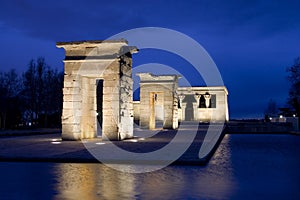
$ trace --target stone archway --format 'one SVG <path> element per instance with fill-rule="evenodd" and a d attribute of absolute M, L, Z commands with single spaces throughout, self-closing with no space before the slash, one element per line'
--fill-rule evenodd
<path fill-rule="evenodd" d="M 178 128 L 178 99 L 176 91 L 178 86 L 178 78 L 181 76 L 175 75 L 160 75 L 156 76 L 149 73 L 140 73 L 137 74 L 140 78 L 140 126 L 143 128 L 156 129 L 156 120 L 162 118 L 162 123 L 163 128 L 170 129 L 174 129 Z"/>
<path fill-rule="evenodd" d="M 87 138 L 92 138 L 97 137 L 97 114 L 99 114 L 99 106 L 97 106 L 97 81 L 101 80 L 103 83 L 101 112 L 102 116 L 102 138 L 112 140 L 121 140 L 133 137 L 133 120 L 132 89 L 133 85 L 132 76 L 132 54 L 138 51 L 135 47 L 127 46 L 127 41 L 123 40 L 110 40 L 108 41 L 93 41 L 71 42 L 58 42 L 57 47 L 65 49 L 64 71 L 65 73 L 63 95 L 64 93 L 62 123 L 62 139 L 67 140 L 77 140 Z"/>

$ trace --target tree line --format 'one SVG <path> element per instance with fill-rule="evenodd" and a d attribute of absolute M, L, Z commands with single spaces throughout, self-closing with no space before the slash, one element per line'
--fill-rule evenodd
<path fill-rule="evenodd" d="M 63 72 L 53 69 L 48 65 L 46 63 L 44 57 L 38 57 L 40 58 L 30 60 L 27 70 L 23 74 L 19 75 L 14 68 L 6 72 L 0 72 L 0 129 L 11 129 L 29 127 L 61 127 L 62 100 Z"/>
<path fill-rule="evenodd" d="M 12 129 L 26 127 L 61 127 L 61 120 L 63 96 L 62 91 L 64 74 L 54 69 L 47 65 L 43 57 L 38 57 L 40 58 L 30 60 L 27 70 L 23 74 L 19 75 L 14 68 L 6 72 L 0 71 L 0 129 Z M 288 78 L 290 85 L 289 95 L 287 101 L 287 105 L 285 108 L 281 108 L 279 114 L 276 103 L 271 99 L 265 112 L 265 116 L 272 116 L 282 114 L 285 116 L 296 116 L 300 117 L 300 57 L 295 59 L 295 60 L 293 65 L 287 68 Z"/>
<path fill-rule="evenodd" d="M 293 65 L 289 67 L 288 68 L 287 70 L 289 74 L 288 76 L 288 80 L 289 80 L 291 85 L 290 87 L 288 100 L 288 104 L 294 109 L 295 113 L 299 118 L 300 116 L 300 57 L 299 57 L 297 58 L 296 58 Z"/>
<path fill-rule="evenodd" d="M 287 99 L 287 103 L 285 107 L 279 108 L 277 106 L 275 101 L 271 99 L 268 104 L 268 106 L 265 112 L 265 115 L 266 119 L 273 116 L 282 115 L 288 117 L 293 117 L 297 116 L 300 120 L 300 57 L 299 57 L 294 60 L 294 64 L 288 67 L 287 68 L 287 72 L 288 74 L 287 78 L 290 84 L 289 94 Z"/>

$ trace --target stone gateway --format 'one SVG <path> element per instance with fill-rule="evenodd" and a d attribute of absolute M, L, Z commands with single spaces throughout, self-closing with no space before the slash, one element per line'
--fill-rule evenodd
<path fill-rule="evenodd" d="M 226 87 L 222 86 L 216 87 L 178 87 L 178 79 L 181 77 L 177 75 L 153 75 L 149 73 L 141 73 L 137 74 L 140 78 L 140 101 L 133 102 L 132 56 L 132 54 L 138 52 L 137 47 L 129 46 L 126 40 L 107 40 L 101 41 L 57 42 L 56 47 L 65 49 L 64 70 L 63 104 L 62 121 L 62 140 L 79 140 L 83 139 L 94 138 L 101 134 L 103 140 L 122 140 L 133 137 L 133 121 L 138 121 L 141 128 L 153 129 L 157 128 L 157 124 L 161 124 L 161 128 L 170 129 L 177 129 L 180 121 L 219 122 L 229 121 L 227 96 L 228 94 Z"/>
<path fill-rule="evenodd" d="M 133 114 L 132 89 L 133 85 L 132 76 L 132 58 L 131 54 L 137 52 L 137 48 L 128 46 L 126 40 L 110 40 L 108 41 L 93 41 L 71 42 L 58 42 L 57 47 L 65 49 L 64 72 L 63 104 L 62 125 L 62 139 L 67 140 L 77 140 L 97 137 L 97 132 L 102 131 L 102 139 L 117 140 L 121 140 L 133 137 Z M 97 121 L 102 122 L 99 126 Z"/>

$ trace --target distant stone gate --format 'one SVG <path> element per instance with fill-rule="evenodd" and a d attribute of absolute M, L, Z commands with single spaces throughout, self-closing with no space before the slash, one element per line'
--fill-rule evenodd
<path fill-rule="evenodd" d="M 140 124 L 141 128 L 156 129 L 156 121 L 158 120 L 162 122 L 163 126 L 162 128 L 170 129 L 174 129 L 178 128 L 178 102 L 176 90 L 178 86 L 178 78 L 181 76 L 175 75 L 162 75 L 156 76 L 149 73 L 141 73 L 137 74 L 140 78 L 140 114 L 139 112 L 140 120 Z"/>

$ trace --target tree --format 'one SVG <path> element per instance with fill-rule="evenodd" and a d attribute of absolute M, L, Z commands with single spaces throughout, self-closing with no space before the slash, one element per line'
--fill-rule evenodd
<path fill-rule="evenodd" d="M 43 79 L 44 86 L 43 91 L 43 96 L 45 97 L 42 102 L 43 109 L 42 110 L 43 119 L 42 120 L 44 124 L 45 127 L 51 126 L 51 125 L 59 123 L 61 114 L 62 106 L 62 97 L 63 77 L 63 73 L 58 73 L 58 71 L 56 70 L 52 70 L 52 69 L 48 67 L 45 72 Z"/>
<path fill-rule="evenodd" d="M 0 128 L 15 128 L 21 120 L 21 110 L 20 97 L 19 95 L 22 89 L 22 85 L 21 84 L 19 75 L 16 73 L 15 69 L 13 69 L 7 72 L 0 72 L 0 106 L 1 104 L 0 111 Z"/>
<path fill-rule="evenodd" d="M 22 77 L 18 75 L 14 69 L 7 72 L 0 72 L 0 129 L 15 128 L 19 127 L 19 124 L 25 124 L 26 122 L 30 122 L 36 126 L 41 127 L 60 127 L 61 123 L 62 99 L 63 93 L 62 95 L 63 80 L 64 74 L 50 68 L 46 63 L 44 58 L 41 57 L 36 60 L 31 60 L 28 65 L 28 69 L 23 73 Z"/>
<path fill-rule="evenodd" d="M 289 72 L 288 79 L 291 84 L 289 92 L 288 103 L 295 111 L 296 114 L 299 118 L 300 114 L 300 57 L 299 57 L 297 58 L 296 58 L 293 65 L 287 68 L 288 74 Z"/>
<path fill-rule="evenodd" d="M 26 109 L 27 116 L 27 120 L 40 127 L 48 127 L 49 117 L 54 116 L 59 119 L 61 111 L 62 105 L 62 95 L 63 75 L 55 70 L 51 69 L 46 63 L 44 58 L 41 57 L 36 60 L 32 60 L 29 62 L 28 69 L 23 75 L 23 80 L 24 88 L 23 93 Z M 59 120 L 52 121 L 51 125 L 59 123 Z"/>
<path fill-rule="evenodd" d="M 35 124 L 38 117 L 38 96 L 37 81 L 38 83 L 37 76 L 37 69 L 35 60 L 31 59 L 29 63 L 27 71 L 23 74 L 23 81 L 24 89 L 22 93 L 23 93 L 24 103 L 25 105 L 26 121 L 30 121 L 28 122 Z"/>

